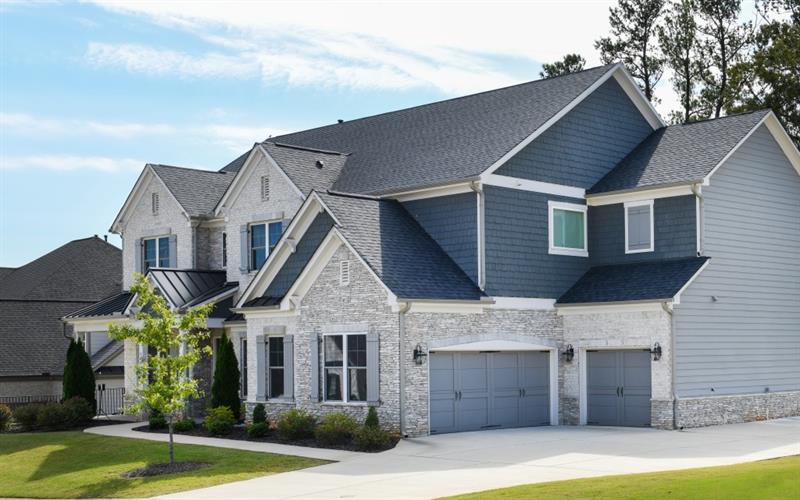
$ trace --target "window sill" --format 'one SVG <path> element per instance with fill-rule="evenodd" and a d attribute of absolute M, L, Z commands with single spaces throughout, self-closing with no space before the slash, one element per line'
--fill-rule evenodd
<path fill-rule="evenodd" d="M 359 407 L 364 407 L 369 406 L 367 402 L 363 401 L 354 402 L 336 401 L 324 401 L 320 403 L 323 406 L 336 406 Z"/>
<path fill-rule="evenodd" d="M 550 247 L 548 253 L 552 255 L 561 255 L 579 257 L 589 257 L 588 250 L 583 250 L 566 248 Z"/>
<path fill-rule="evenodd" d="M 649 253 L 654 252 L 654 248 L 649 248 L 647 249 L 642 249 L 630 250 L 626 249 L 625 253 L 628 254 Z"/>
<path fill-rule="evenodd" d="M 293 399 L 289 398 L 274 398 L 270 399 L 256 399 L 253 403 L 270 404 L 293 405 L 297 402 Z"/>

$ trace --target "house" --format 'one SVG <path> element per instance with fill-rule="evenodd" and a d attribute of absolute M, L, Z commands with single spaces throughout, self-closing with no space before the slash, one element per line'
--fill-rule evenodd
<path fill-rule="evenodd" d="M 120 249 L 93 235 L 89 238 L 74 240 L 23 266 L 15 269 L 4 268 L 0 273 L 0 354 L 0 400 L 26 398 L 34 400 L 62 397 L 62 377 L 72 329 L 60 321 L 62 317 L 78 309 L 84 308 L 121 290 L 122 253 Z M 94 368 L 97 383 L 111 388 L 123 386 L 122 344 L 109 339 L 105 333 L 84 333 L 83 338 Z"/>
<path fill-rule="evenodd" d="M 203 303 L 218 304 L 209 323 L 215 339 L 225 332 L 233 339 L 243 374 L 241 392 L 249 409 L 262 402 L 271 416 L 297 406 L 319 415 L 343 411 L 360 418 L 374 405 L 385 426 L 413 435 L 523 426 L 590 424 L 679 428 L 800 414 L 800 155 L 772 111 L 761 111 L 669 127 L 643 97 L 623 66 L 617 64 L 271 138 L 214 172 L 147 164 L 111 228 L 123 238 L 123 282 L 129 288 L 134 270 L 145 271 L 176 309 Z M 122 297 L 95 319 L 127 322 L 129 300 Z M 133 365 L 146 347 L 125 343 L 125 366 Z M 193 372 L 207 387 L 212 365 L 207 359 Z"/>

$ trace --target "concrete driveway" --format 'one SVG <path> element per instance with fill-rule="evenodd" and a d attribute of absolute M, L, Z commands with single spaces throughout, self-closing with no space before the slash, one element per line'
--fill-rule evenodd
<path fill-rule="evenodd" d="M 677 431 L 646 429 L 594 427 L 546 427 L 463 433 L 404 440 L 393 450 L 377 454 L 357 455 L 337 463 L 297 471 L 170 495 L 166 498 L 317 498 L 380 499 L 429 498 L 530 483 L 608 475 L 669 470 L 731 464 L 800 454 L 800 417 L 778 420 Z"/>

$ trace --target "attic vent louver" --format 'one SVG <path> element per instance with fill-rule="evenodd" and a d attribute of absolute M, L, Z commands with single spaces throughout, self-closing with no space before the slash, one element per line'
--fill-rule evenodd
<path fill-rule="evenodd" d="M 317 160 L 316 162 L 316 166 L 318 169 L 322 169 L 324 166 L 324 162 L 321 160 Z"/>
<path fill-rule="evenodd" d="M 350 260 L 340 261 L 340 286 L 346 286 L 350 284 Z"/>
<path fill-rule="evenodd" d="M 261 197 L 262 201 L 268 201 L 270 196 L 270 187 L 269 176 L 261 176 Z"/>
<path fill-rule="evenodd" d="M 159 199 L 159 194 L 157 193 L 152 193 L 151 196 L 151 210 L 153 215 L 158 215 L 160 206 Z"/>

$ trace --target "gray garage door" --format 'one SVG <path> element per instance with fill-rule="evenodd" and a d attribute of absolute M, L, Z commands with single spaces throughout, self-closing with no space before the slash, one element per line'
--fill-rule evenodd
<path fill-rule="evenodd" d="M 430 417 L 431 433 L 445 433 L 507 427 L 549 425 L 549 354 L 544 352 L 440 352 L 430 354 Z"/>
<path fill-rule="evenodd" d="M 587 423 L 597 425 L 622 426 L 650 426 L 651 377 L 650 356 L 648 351 L 623 350 L 625 351 L 587 351 L 587 372 L 588 402 Z"/>

